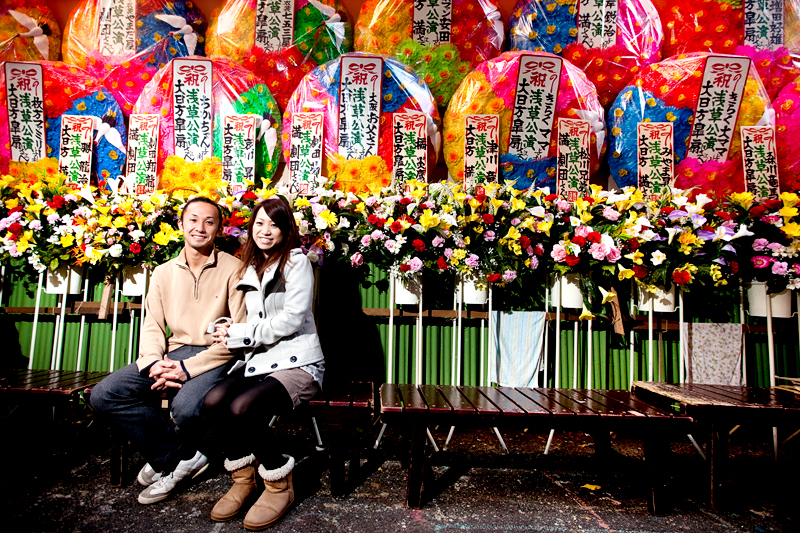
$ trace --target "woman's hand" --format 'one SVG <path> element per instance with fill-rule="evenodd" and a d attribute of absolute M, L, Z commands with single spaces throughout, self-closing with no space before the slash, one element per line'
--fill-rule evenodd
<path fill-rule="evenodd" d="M 231 324 L 227 322 L 223 322 L 216 325 L 215 332 L 212 334 L 212 338 L 215 342 L 227 347 L 228 328 Z"/>

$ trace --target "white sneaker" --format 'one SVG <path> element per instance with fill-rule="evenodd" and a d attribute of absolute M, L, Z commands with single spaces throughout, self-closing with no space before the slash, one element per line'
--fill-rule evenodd
<path fill-rule="evenodd" d="M 163 475 L 159 472 L 156 472 L 147 462 L 142 468 L 137 476 L 137 481 L 142 485 L 146 487 L 149 486 L 160 479 Z"/>
<path fill-rule="evenodd" d="M 192 459 L 180 461 L 176 468 L 172 473 L 162 476 L 139 494 L 138 499 L 139 503 L 144 504 L 150 504 L 165 500 L 170 497 L 178 484 L 185 479 L 195 478 L 208 468 L 208 458 L 198 451 Z"/>

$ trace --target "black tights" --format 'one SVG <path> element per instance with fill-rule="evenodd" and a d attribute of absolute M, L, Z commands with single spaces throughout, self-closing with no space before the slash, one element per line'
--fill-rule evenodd
<path fill-rule="evenodd" d="M 205 397 L 204 408 L 209 416 L 212 426 L 212 437 L 220 444 L 227 460 L 238 460 L 252 453 L 267 470 L 278 468 L 285 464 L 285 460 L 275 448 L 275 439 L 269 423 L 273 415 L 279 416 L 293 411 L 293 402 L 285 387 L 274 377 L 245 377 L 241 371 L 213 387 Z"/>

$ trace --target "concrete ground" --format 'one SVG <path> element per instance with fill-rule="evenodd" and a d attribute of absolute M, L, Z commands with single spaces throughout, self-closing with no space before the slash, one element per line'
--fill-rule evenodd
<path fill-rule="evenodd" d="M 800 492 L 797 488 L 800 436 L 782 446 L 779 465 L 772 459 L 770 430 L 762 428 L 742 428 L 731 437 L 731 499 L 727 511 L 713 512 L 707 504 L 706 466 L 687 441 L 672 444 L 670 494 L 674 510 L 664 517 L 648 514 L 641 443 L 630 435 L 617 435 L 613 442 L 614 456 L 601 464 L 593 458 L 592 440 L 584 434 L 556 434 L 550 455 L 542 455 L 547 436 L 520 432 L 503 434 L 512 454 L 505 455 L 490 430 L 456 432 L 448 452 L 436 455 L 438 481 L 429 488 L 425 508 L 415 511 L 404 506 L 406 475 L 400 461 L 402 446 L 398 428 L 390 427 L 363 480 L 344 498 L 331 497 L 329 473 L 323 456 L 315 452 L 309 428 L 291 422 L 281 426 L 284 446 L 301 461 L 295 470 L 296 506 L 271 530 L 277 532 L 439 532 L 547 531 L 562 532 L 743 532 L 800 531 Z M 140 488 L 133 477 L 143 461 L 136 453 L 128 463 L 128 474 L 121 488 L 109 486 L 109 432 L 80 409 L 57 413 L 55 424 L 48 409 L 21 408 L 10 413 L 7 408 L 0 426 L 4 463 L 0 511 L 6 532 L 140 532 L 244 532 L 240 518 L 224 524 L 211 521 L 208 513 L 230 484 L 229 477 L 217 468 L 171 500 L 144 507 L 135 501 Z M 441 446 L 448 428 L 434 428 L 433 434 Z M 365 436 L 372 441 L 378 427 L 367 427 Z"/>

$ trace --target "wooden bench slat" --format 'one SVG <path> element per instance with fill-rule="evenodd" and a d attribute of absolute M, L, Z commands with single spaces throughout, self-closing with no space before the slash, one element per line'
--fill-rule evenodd
<path fill-rule="evenodd" d="M 409 412 L 423 412 L 428 410 L 428 407 L 419 391 L 415 385 L 403 384 L 399 384 L 397 387 L 403 401 L 403 410 Z"/>
<path fill-rule="evenodd" d="M 20 383 L 12 384 L 7 388 L 8 392 L 31 392 L 35 390 L 39 392 L 48 390 L 51 384 L 56 384 L 63 376 L 66 371 L 34 371 L 36 372 L 26 377 Z"/>
<path fill-rule="evenodd" d="M 345 387 L 341 388 L 334 396 L 328 398 L 328 404 L 332 407 L 349 407 L 352 403 L 352 396 L 353 384 L 349 382 Z"/>
<path fill-rule="evenodd" d="M 590 389 L 589 391 L 576 389 L 559 389 L 561 393 L 566 395 L 575 401 L 582 404 L 602 417 L 630 417 L 628 410 L 611 400 L 600 395 L 596 395 Z"/>
<path fill-rule="evenodd" d="M 477 412 L 477 408 L 467 400 L 456 387 L 448 386 L 439 386 L 438 388 L 440 393 L 452 407 L 454 414 L 462 415 L 467 414 L 473 414 Z"/>
<path fill-rule="evenodd" d="M 56 394 L 69 395 L 82 391 L 89 387 L 97 384 L 105 378 L 107 374 L 103 373 L 92 375 L 82 371 L 80 374 L 71 376 L 64 376 L 55 384 L 49 387 L 49 389 L 44 387 L 31 389 L 31 392 L 47 392 Z"/>
<path fill-rule="evenodd" d="M 697 387 L 706 388 L 719 394 L 723 394 L 737 399 L 746 404 L 756 404 L 768 408 L 795 409 L 800 409 L 800 396 L 788 391 L 778 389 L 766 388 L 742 388 L 734 386 L 710 385 L 694 385 Z"/>
<path fill-rule="evenodd" d="M 353 386 L 353 395 L 352 406 L 360 408 L 370 408 L 374 405 L 373 386 L 372 382 L 355 382 Z"/>
<path fill-rule="evenodd" d="M 518 392 L 530 398 L 531 400 L 547 409 L 553 416 L 573 416 L 576 414 L 555 400 L 550 396 L 543 392 L 548 389 L 538 388 L 531 389 L 525 388 L 517 388 Z"/>
<path fill-rule="evenodd" d="M 523 394 L 515 388 L 507 387 L 499 387 L 497 390 L 512 401 L 521 407 L 529 415 L 540 416 L 544 416 L 548 417 L 552 415 L 550 411 L 527 396 Z"/>
<path fill-rule="evenodd" d="M 431 412 L 444 413 L 452 412 L 452 407 L 440 393 L 438 388 L 432 385 L 419 385 L 419 390 L 423 397 L 425 402 Z"/>
<path fill-rule="evenodd" d="M 499 415 L 501 410 L 491 402 L 475 387 L 464 386 L 466 387 L 460 387 L 459 389 L 467 400 L 475 406 L 479 414 L 486 415 Z"/>
<path fill-rule="evenodd" d="M 517 416 L 526 415 L 527 412 L 503 394 L 496 388 L 491 387 L 477 387 L 477 389 L 491 401 L 495 405 L 500 409 L 502 414 L 506 416 Z"/>
<path fill-rule="evenodd" d="M 576 402 L 564 395 L 560 393 L 558 389 L 545 388 L 547 389 L 539 389 L 543 394 L 551 398 L 555 402 L 560 404 L 567 410 L 576 415 L 585 416 L 589 415 L 594 416 L 598 416 L 593 411 L 589 410 L 586 406 Z"/>
<path fill-rule="evenodd" d="M 402 412 L 403 408 L 402 403 L 402 399 L 397 389 L 397 385 L 393 384 L 383 384 L 380 389 L 381 407 L 381 412 Z"/>
<path fill-rule="evenodd" d="M 634 413 L 639 413 L 648 417 L 670 418 L 676 416 L 676 413 L 661 409 L 641 401 L 634 396 L 630 391 L 618 390 L 603 390 L 595 392 L 613 400 L 626 407 Z"/>

